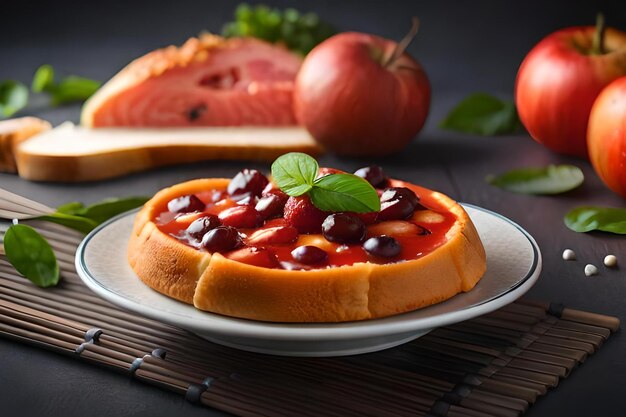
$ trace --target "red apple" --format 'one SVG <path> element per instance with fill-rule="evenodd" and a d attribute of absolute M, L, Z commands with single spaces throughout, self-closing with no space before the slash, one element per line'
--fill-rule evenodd
<path fill-rule="evenodd" d="M 610 28 L 604 29 L 600 18 L 597 27 L 574 27 L 561 30 L 546 37 L 533 48 L 522 63 L 517 76 L 515 96 L 520 119 L 532 137 L 538 142 L 559 153 L 587 157 L 587 146 L 586 137 L 589 114 L 594 101 L 602 89 L 612 81 L 626 73 L 626 33 Z"/>
<path fill-rule="evenodd" d="M 589 119 L 588 140 L 589 155 L 593 166 L 597 174 L 610 189 L 626 198 L 626 75 L 614 81 L 601 92 L 593 105 Z"/>
<path fill-rule="evenodd" d="M 420 64 L 403 51 L 408 42 L 399 43 L 376 36 L 363 33 L 341 33 L 328 39 L 313 49 L 305 59 L 296 79 L 294 94 L 294 109 L 298 121 L 306 127 L 315 139 L 327 149 L 341 155 L 358 156 L 386 155 L 402 150 L 422 128 L 428 113 L 430 100 L 430 87 L 427 77 Z"/>

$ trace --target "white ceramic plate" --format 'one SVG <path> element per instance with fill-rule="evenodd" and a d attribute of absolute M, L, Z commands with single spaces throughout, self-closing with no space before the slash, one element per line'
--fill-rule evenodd
<path fill-rule="evenodd" d="M 338 356 L 371 352 L 392 347 L 420 337 L 435 328 L 463 321 L 495 310 L 512 302 L 528 291 L 538 278 L 541 268 L 541 255 L 535 240 L 519 226 L 503 216 L 475 206 L 464 205 L 479 233 L 487 253 L 487 273 L 472 291 L 458 295 L 444 302 L 411 312 L 381 319 L 341 323 L 313 324 L 269 323 L 229 317 L 201 311 L 156 292 L 142 283 L 127 263 L 127 243 L 133 224 L 135 211 L 123 214 L 103 224 L 87 236 L 79 246 L 76 256 L 76 266 L 78 273 L 87 286 L 103 298 L 119 306 L 148 317 L 186 329 L 210 341 L 239 349 L 270 354 L 294 356 Z"/>

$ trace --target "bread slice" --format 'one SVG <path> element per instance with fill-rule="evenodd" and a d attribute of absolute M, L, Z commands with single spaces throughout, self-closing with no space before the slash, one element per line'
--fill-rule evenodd
<path fill-rule="evenodd" d="M 270 161 L 287 152 L 298 151 L 314 155 L 321 150 L 304 128 L 298 127 L 218 127 L 138 129 L 126 128 L 105 128 L 91 129 L 64 123 L 56 128 L 35 136 L 21 144 L 15 151 L 18 172 L 21 177 L 29 180 L 75 182 L 100 180 L 169 165 L 215 159 L 260 160 Z"/>
<path fill-rule="evenodd" d="M 17 173 L 17 168 L 15 158 L 15 153 L 18 145 L 27 139 L 51 128 L 50 122 L 34 117 L 23 117 L 19 118 L 0 121 L 0 172 Z"/>
<path fill-rule="evenodd" d="M 476 229 L 462 207 L 447 196 L 396 180 L 393 185 L 412 188 L 422 195 L 426 192 L 443 207 L 455 216 L 456 220 L 446 234 L 446 241 L 432 252 L 415 260 L 387 264 L 359 263 L 349 266 L 294 271 L 259 267 L 230 260 L 217 252 L 212 254 L 191 248 L 160 231 L 153 220 L 168 201 L 179 196 L 212 189 L 223 190 L 229 184 L 229 179 L 199 179 L 179 184 L 161 191 L 138 213 L 130 240 L 128 254 L 130 264 L 142 281 L 155 290 L 206 311 L 235 317 L 274 322 L 338 322 L 378 318 L 410 311 L 443 301 L 461 292 L 472 290 L 486 270 L 486 255 Z"/>

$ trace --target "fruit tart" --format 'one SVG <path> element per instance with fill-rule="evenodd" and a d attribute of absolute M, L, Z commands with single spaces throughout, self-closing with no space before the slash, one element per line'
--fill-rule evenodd
<path fill-rule="evenodd" d="M 318 167 L 317 162 L 306 154 L 290 153 L 280 157 L 273 163 L 271 180 L 257 170 L 244 169 L 231 179 L 197 179 L 172 186 L 157 193 L 137 215 L 129 244 L 128 255 L 130 264 L 140 279 L 154 290 L 203 310 L 228 316 L 274 322 L 338 322 L 378 318 L 410 311 L 440 302 L 474 287 L 486 270 L 485 252 L 474 225 L 462 207 L 447 196 L 403 181 L 388 178 L 379 166 L 370 166 L 349 174 L 337 170 Z"/>

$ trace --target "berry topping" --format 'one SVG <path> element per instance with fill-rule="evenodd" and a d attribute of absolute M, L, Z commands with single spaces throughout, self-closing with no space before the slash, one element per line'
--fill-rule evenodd
<path fill-rule="evenodd" d="M 256 231 L 248 238 L 247 242 L 252 245 L 265 244 L 286 244 L 295 242 L 298 238 L 298 231 L 295 227 L 289 226 L 279 226 L 275 227 L 270 227 L 262 229 Z"/>
<path fill-rule="evenodd" d="M 257 204 L 258 198 L 250 193 L 245 193 L 243 194 L 242 194 L 231 197 L 232 200 L 237 202 L 238 205 L 249 205 L 253 206 Z"/>
<path fill-rule="evenodd" d="M 322 231 L 325 238 L 330 241 L 340 243 L 355 243 L 360 242 L 365 238 L 366 230 L 365 225 L 359 217 L 348 213 L 336 213 L 334 214 L 330 214 L 324 221 L 322 225 Z"/>
<path fill-rule="evenodd" d="M 254 207 L 247 205 L 238 205 L 238 206 L 229 208 L 223 211 L 219 214 L 219 218 L 224 225 L 240 228 L 253 228 L 259 226 L 263 221 L 261 216 Z"/>
<path fill-rule="evenodd" d="M 219 226 L 221 226 L 221 222 L 217 216 L 213 215 L 209 215 L 198 218 L 194 221 L 188 226 L 186 230 L 186 234 L 200 241 L 204 235 L 209 231 Z"/>
<path fill-rule="evenodd" d="M 400 254 L 401 247 L 397 240 L 392 237 L 384 235 L 380 235 L 382 236 L 373 237 L 366 240 L 363 244 L 363 248 L 368 254 L 379 257 L 385 257 L 389 258 L 394 257 Z"/>
<path fill-rule="evenodd" d="M 297 228 L 300 233 L 320 233 L 322 223 L 328 214 L 313 205 L 308 196 L 301 196 L 299 197 L 290 197 L 285 204 L 284 213 L 284 217 L 289 224 Z"/>
<path fill-rule="evenodd" d="M 230 182 L 227 189 L 228 193 L 232 196 L 248 193 L 258 197 L 269 182 L 267 178 L 257 170 L 244 169 L 235 175 L 235 176 Z"/>
<path fill-rule="evenodd" d="M 169 211 L 173 213 L 187 213 L 197 211 L 202 211 L 205 209 L 205 205 L 199 198 L 192 194 L 190 195 L 182 196 L 169 201 L 167 206 Z"/>
<path fill-rule="evenodd" d="M 236 228 L 228 226 L 220 226 L 211 230 L 204 235 L 201 242 L 201 246 L 209 252 L 226 252 L 235 249 L 243 244 L 240 236 Z"/>
<path fill-rule="evenodd" d="M 386 221 L 372 225 L 367 228 L 368 234 L 373 236 L 380 235 L 386 235 L 394 237 L 409 236 L 420 236 L 428 234 L 428 231 L 422 227 L 411 222 L 399 220 L 395 220 L 391 221 Z"/>
<path fill-rule="evenodd" d="M 338 169 L 326 167 L 321 167 L 318 169 L 318 173 L 317 178 L 332 174 L 341 174 L 346 172 Z"/>
<path fill-rule="evenodd" d="M 251 247 L 245 247 L 229 253 L 225 256 L 231 260 L 248 264 L 255 266 L 269 268 L 275 268 L 280 266 L 277 256 L 271 251 L 265 248 Z"/>
<path fill-rule="evenodd" d="M 291 252 L 292 257 L 298 262 L 309 265 L 321 263 L 326 261 L 328 257 L 327 252 L 315 246 L 299 246 Z"/>
<path fill-rule="evenodd" d="M 414 212 L 414 207 L 409 200 L 405 199 L 395 199 L 397 200 L 386 201 L 381 204 L 381 210 L 378 214 L 377 220 L 381 221 L 394 220 L 398 220 L 405 219 L 412 216 Z"/>
<path fill-rule="evenodd" d="M 286 194 L 279 190 L 272 190 L 267 192 L 264 192 L 262 197 L 258 201 L 255 207 L 256 210 L 266 219 L 277 217 L 281 217 L 283 215 L 284 209 L 285 204 L 288 198 Z"/>
<path fill-rule="evenodd" d="M 381 203 L 389 202 L 395 200 L 408 200 L 413 207 L 417 207 L 419 203 L 419 197 L 411 190 L 407 188 L 403 187 L 393 187 L 389 188 L 386 188 L 380 198 Z"/>
<path fill-rule="evenodd" d="M 354 175 L 358 176 L 364 179 L 369 182 L 374 188 L 381 187 L 386 183 L 386 177 L 383 170 L 380 166 L 376 165 L 371 166 L 362 168 L 356 171 Z"/>
<path fill-rule="evenodd" d="M 376 223 L 377 221 L 378 212 L 369 212 L 367 213 L 350 213 L 355 215 L 361 219 L 365 225 L 370 225 Z"/>

